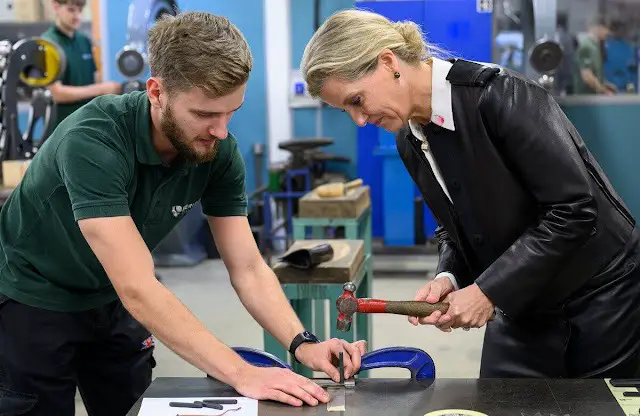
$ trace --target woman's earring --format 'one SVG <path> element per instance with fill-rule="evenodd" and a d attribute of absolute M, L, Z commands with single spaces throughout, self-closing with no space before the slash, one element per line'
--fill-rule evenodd
<path fill-rule="evenodd" d="M 396 72 L 395 71 L 394 76 L 396 79 L 400 78 L 400 74 L 399 72 Z"/>

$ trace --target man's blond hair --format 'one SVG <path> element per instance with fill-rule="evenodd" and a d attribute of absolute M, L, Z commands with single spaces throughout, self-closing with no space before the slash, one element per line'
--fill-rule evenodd
<path fill-rule="evenodd" d="M 169 92 L 184 92 L 195 87 L 200 88 L 209 96 L 216 97 L 227 95 L 247 82 L 253 64 L 252 55 L 243 34 L 227 18 L 204 12 L 184 12 L 176 16 L 166 15 L 154 24 L 148 34 L 148 53 L 151 75 L 160 78 L 163 85 Z"/>

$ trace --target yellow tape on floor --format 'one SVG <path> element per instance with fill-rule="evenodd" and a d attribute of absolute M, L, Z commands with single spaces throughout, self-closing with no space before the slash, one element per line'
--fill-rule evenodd
<path fill-rule="evenodd" d="M 448 409 L 444 410 L 440 410 L 428 413 L 424 416 L 488 416 L 486 414 L 470 410 L 454 409 Z"/>
<path fill-rule="evenodd" d="M 640 416 L 640 397 L 626 397 L 622 394 L 627 391 L 638 391 L 638 389 L 629 387 L 616 387 L 612 386 L 609 379 L 605 379 L 605 382 L 609 388 L 613 395 L 616 400 L 621 407 L 626 416 Z"/>

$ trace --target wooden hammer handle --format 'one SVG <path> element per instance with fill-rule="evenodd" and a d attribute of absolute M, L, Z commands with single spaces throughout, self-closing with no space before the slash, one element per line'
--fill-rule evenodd
<path fill-rule="evenodd" d="M 422 317 L 428 316 L 435 311 L 438 310 L 445 314 L 450 304 L 446 302 L 431 303 L 420 301 L 388 301 L 386 305 L 386 312 L 396 314 L 409 316 Z"/>

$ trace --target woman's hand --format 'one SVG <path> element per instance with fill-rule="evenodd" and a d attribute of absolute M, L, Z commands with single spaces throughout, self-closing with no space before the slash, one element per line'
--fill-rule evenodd
<path fill-rule="evenodd" d="M 471 328 L 480 328 L 493 318 L 494 314 L 494 305 L 476 284 L 474 284 L 462 289 L 451 293 L 443 300 L 449 303 L 449 307 L 447 313 L 441 317 L 436 326 L 443 331 L 449 332 L 453 328 L 461 328 L 468 330 Z"/>
<path fill-rule="evenodd" d="M 440 302 L 442 298 L 453 292 L 455 289 L 452 282 L 447 277 L 437 278 L 429 282 L 417 291 L 415 298 L 416 301 L 425 301 L 431 303 L 435 303 Z M 426 325 L 435 325 L 439 322 L 443 315 L 440 311 L 435 311 L 428 316 L 420 318 L 416 317 L 408 317 L 409 322 L 415 326 L 419 324 Z"/>

